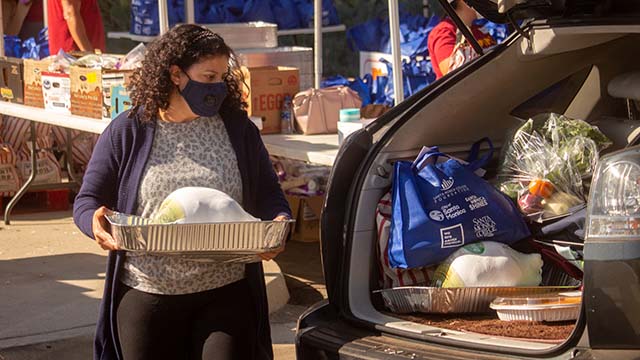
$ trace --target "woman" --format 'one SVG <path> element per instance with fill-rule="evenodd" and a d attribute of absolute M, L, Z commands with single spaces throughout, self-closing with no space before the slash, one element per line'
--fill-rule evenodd
<path fill-rule="evenodd" d="M 290 211 L 256 127 L 249 121 L 241 95 L 242 76 L 232 51 L 219 36 L 207 29 L 196 25 L 180 25 L 150 44 L 141 68 L 134 73 L 131 85 L 134 108 L 126 115 L 121 115 L 110 124 L 99 139 L 83 179 L 83 183 L 74 205 L 74 219 L 79 228 L 87 235 L 94 238 L 103 249 L 110 250 L 105 288 L 95 341 L 94 358 L 100 359 L 272 359 L 272 353 L 264 279 L 261 263 L 228 265 L 177 256 L 137 255 L 117 250 L 104 217 L 113 210 L 151 218 L 165 196 L 177 189 L 188 186 L 200 186 L 218 189 L 228 194 L 241 204 L 247 212 L 258 218 L 282 220 L 290 217 Z M 264 254 L 265 260 L 274 257 L 277 253 Z"/>

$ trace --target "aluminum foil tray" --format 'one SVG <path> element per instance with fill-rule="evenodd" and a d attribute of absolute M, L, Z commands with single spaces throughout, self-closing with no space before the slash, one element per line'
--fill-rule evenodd
<path fill-rule="evenodd" d="M 314 74 L 313 63 L 313 48 L 309 47 L 288 46 L 283 47 L 269 48 L 256 48 L 238 49 L 236 53 L 240 61 L 241 65 L 248 67 L 273 66 L 281 66 L 294 67 L 298 68 L 300 74 Z"/>
<path fill-rule="evenodd" d="M 497 297 L 540 294 L 574 290 L 576 287 L 566 286 L 541 286 L 537 287 L 479 287 L 457 288 L 415 287 L 400 287 L 373 291 L 381 294 L 387 308 L 396 313 L 412 313 L 416 312 L 425 313 L 486 313 L 491 312 L 489 305 Z"/>
<path fill-rule="evenodd" d="M 277 24 L 258 21 L 257 22 L 237 23 L 228 23 L 202 24 L 221 36 L 230 47 L 234 49 L 253 48 L 273 48 L 278 46 Z"/>
<path fill-rule="evenodd" d="M 234 258 L 229 255 L 254 255 L 275 250 L 283 246 L 290 226 L 295 220 L 222 223 L 188 224 L 149 224 L 149 219 L 118 213 L 106 217 L 110 223 L 112 235 L 118 246 L 124 250 L 160 253 L 186 254 L 191 253 L 208 253 L 227 258 Z"/>

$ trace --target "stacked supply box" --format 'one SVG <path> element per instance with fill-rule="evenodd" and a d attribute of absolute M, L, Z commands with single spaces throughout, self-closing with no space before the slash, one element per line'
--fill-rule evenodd
<path fill-rule="evenodd" d="M 280 114 L 285 96 L 290 96 L 292 99 L 299 90 L 299 80 L 298 69 L 294 68 L 278 66 L 270 66 L 268 67 L 261 67 L 249 68 L 243 67 L 243 71 L 245 78 L 245 82 L 248 88 L 243 86 L 243 93 L 248 105 L 248 114 L 251 116 L 258 116 L 262 118 L 263 122 L 262 134 L 280 133 Z"/>
<path fill-rule="evenodd" d="M 0 69 L 1 73 L 0 80 L 0 95 L 4 101 L 10 101 L 8 102 L 23 104 L 24 102 L 23 62 L 23 60 L 15 58 L 3 57 L 0 60 Z"/>
<path fill-rule="evenodd" d="M 293 67 L 299 69 L 300 86 L 300 90 L 306 90 L 313 87 L 314 83 L 313 49 L 308 47 L 297 47 L 292 47 L 262 48 L 238 49 L 236 52 L 241 65 L 248 67 L 281 66 Z"/>
<path fill-rule="evenodd" d="M 70 110 L 71 104 L 71 87 L 69 74 L 64 73 L 42 72 L 41 75 L 43 100 L 44 109 L 53 113 L 65 115 L 71 114 Z"/>
<path fill-rule="evenodd" d="M 129 91 L 127 89 L 124 85 L 117 85 L 112 87 L 111 88 L 111 107 L 110 111 L 111 115 L 111 120 L 115 119 L 118 115 L 132 107 L 132 104 Z"/>
<path fill-rule="evenodd" d="M 88 68 L 77 66 L 72 66 L 70 74 L 71 82 L 71 113 L 75 115 L 107 120 L 111 120 L 111 87 L 126 84 L 132 71 L 110 70 L 106 69 Z"/>
<path fill-rule="evenodd" d="M 24 59 L 24 105 L 40 108 L 44 108 L 44 98 L 42 82 L 42 73 L 47 72 L 48 68 L 51 63 L 51 59 L 36 60 L 32 59 Z"/>

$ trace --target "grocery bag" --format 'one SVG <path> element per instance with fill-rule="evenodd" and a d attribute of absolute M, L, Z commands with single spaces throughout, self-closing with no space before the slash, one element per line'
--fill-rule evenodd
<path fill-rule="evenodd" d="M 380 268 L 380 286 L 384 289 L 406 286 L 429 286 L 432 281 L 436 267 L 424 268 L 413 268 L 409 269 L 391 268 L 389 260 L 388 253 L 390 234 L 390 229 L 392 209 L 391 204 L 391 191 L 388 191 L 379 201 L 376 210 L 376 219 L 378 243 L 377 252 L 379 268 Z"/>
<path fill-rule="evenodd" d="M 422 152 L 414 162 L 399 161 L 394 164 L 394 178 L 392 188 L 392 213 L 391 236 L 389 250 L 389 261 L 393 268 L 415 268 L 428 266 L 438 263 L 464 245 L 483 240 L 487 240 L 509 244 L 528 237 L 530 233 L 522 217 L 513 202 L 474 172 L 485 165 L 491 159 L 493 148 L 489 139 L 485 138 L 473 144 L 467 164 L 440 152 L 435 148 Z M 478 158 L 480 146 L 485 142 L 489 144 L 490 149 L 482 158 Z M 443 162 L 436 162 L 439 157 L 449 158 Z"/>

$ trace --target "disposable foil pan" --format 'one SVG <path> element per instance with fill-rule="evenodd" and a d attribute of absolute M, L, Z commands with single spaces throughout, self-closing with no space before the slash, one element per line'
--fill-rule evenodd
<path fill-rule="evenodd" d="M 284 46 L 286 47 L 238 49 L 236 53 L 240 61 L 241 65 L 248 67 L 273 66 L 281 66 L 294 67 L 298 68 L 300 75 L 305 74 L 309 74 L 313 75 L 313 48 L 308 47 L 290 46 Z"/>
<path fill-rule="evenodd" d="M 278 46 L 277 24 L 258 21 L 257 22 L 239 23 L 227 23 L 205 24 L 203 25 L 221 36 L 230 47 L 234 49 L 253 48 L 273 48 Z"/>
<path fill-rule="evenodd" d="M 381 294 L 387 308 L 395 313 L 412 313 L 416 312 L 425 313 L 486 313 L 491 311 L 489 304 L 498 297 L 541 294 L 574 290 L 576 287 L 566 286 L 542 286 L 538 287 L 478 287 L 456 288 L 416 287 L 399 287 L 374 291 Z"/>
<path fill-rule="evenodd" d="M 112 236 L 119 247 L 124 250 L 145 252 L 182 254 L 205 253 L 227 258 L 233 258 L 237 255 L 255 255 L 282 248 L 290 226 L 295 220 L 274 221 L 183 224 L 150 224 L 148 219 L 120 213 L 115 213 L 105 218 L 110 222 Z"/>

